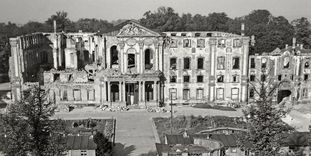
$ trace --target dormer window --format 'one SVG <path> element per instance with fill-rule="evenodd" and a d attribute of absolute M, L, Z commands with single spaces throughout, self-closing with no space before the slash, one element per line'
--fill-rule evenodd
<path fill-rule="evenodd" d="M 200 33 L 195 33 L 195 37 L 200 37 Z"/>
<path fill-rule="evenodd" d="M 171 36 L 176 36 L 176 33 L 171 33 Z"/>
<path fill-rule="evenodd" d="M 188 34 L 184 33 L 181 33 L 181 36 L 186 36 Z"/>
<path fill-rule="evenodd" d="M 289 57 L 285 57 L 283 63 L 283 68 L 289 68 Z"/>

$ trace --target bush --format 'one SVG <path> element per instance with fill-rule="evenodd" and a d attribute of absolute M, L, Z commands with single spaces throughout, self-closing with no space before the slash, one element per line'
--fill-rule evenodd
<path fill-rule="evenodd" d="M 212 106 L 208 104 L 206 104 L 198 103 L 200 104 L 196 104 L 191 107 L 197 108 L 212 109 L 220 110 L 225 111 L 236 111 L 236 109 L 230 107 L 220 106 L 218 105 Z"/>

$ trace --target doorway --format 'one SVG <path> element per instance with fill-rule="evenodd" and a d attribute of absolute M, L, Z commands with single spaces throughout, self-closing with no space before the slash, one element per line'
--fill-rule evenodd
<path fill-rule="evenodd" d="M 277 102 L 280 103 L 283 99 L 283 98 L 287 97 L 291 95 L 291 91 L 289 90 L 280 90 L 278 91 Z"/>
<path fill-rule="evenodd" d="M 138 83 L 126 83 L 125 87 L 126 93 L 126 103 L 127 107 L 129 105 L 138 104 L 139 89 L 138 91 L 139 86 Z"/>

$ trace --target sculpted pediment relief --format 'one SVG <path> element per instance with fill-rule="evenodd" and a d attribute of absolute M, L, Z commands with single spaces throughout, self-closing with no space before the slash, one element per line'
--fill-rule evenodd
<path fill-rule="evenodd" d="M 144 27 L 137 24 L 133 22 L 131 23 L 130 23 L 126 25 L 122 28 L 117 36 L 159 36 L 161 35 L 157 33 Z"/>

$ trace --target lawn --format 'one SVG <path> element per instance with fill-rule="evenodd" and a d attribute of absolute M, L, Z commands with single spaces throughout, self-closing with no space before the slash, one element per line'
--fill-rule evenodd
<path fill-rule="evenodd" d="M 218 127 L 227 127 L 242 128 L 246 128 L 246 126 L 245 122 L 243 122 L 241 118 L 232 117 L 220 116 L 204 116 L 206 117 L 198 116 L 199 117 L 193 116 L 178 116 L 174 118 L 173 119 L 173 128 L 172 130 L 173 134 L 182 134 L 186 129 L 189 134 L 194 134 L 200 132 L 200 131 Z M 165 134 L 170 134 L 171 132 L 171 126 L 170 118 L 167 118 L 160 117 L 156 118 L 152 118 L 156 126 L 158 134 L 159 134 L 160 140 L 163 144 Z"/>
<path fill-rule="evenodd" d="M 191 107 L 198 108 L 209 109 L 213 109 L 225 111 L 235 111 L 237 110 L 231 107 L 221 106 L 217 105 L 213 106 L 208 104 L 203 103 L 205 104 L 198 103 L 200 104 L 196 104 Z"/>

